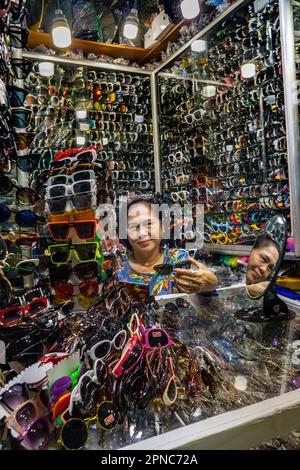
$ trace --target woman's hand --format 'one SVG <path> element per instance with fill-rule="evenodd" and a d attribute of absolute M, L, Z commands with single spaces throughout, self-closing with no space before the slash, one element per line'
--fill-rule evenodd
<path fill-rule="evenodd" d="M 255 299 L 256 298 L 261 297 L 269 286 L 270 282 L 271 281 L 262 281 L 264 282 L 259 282 L 261 283 L 247 285 L 247 291 L 250 297 Z"/>
<path fill-rule="evenodd" d="M 181 292 L 191 294 L 193 293 L 208 292 L 213 290 L 217 287 L 218 281 L 217 277 L 208 269 L 202 264 L 192 258 L 189 258 L 190 263 L 197 267 L 197 270 L 185 269 L 174 269 L 176 284 Z"/>

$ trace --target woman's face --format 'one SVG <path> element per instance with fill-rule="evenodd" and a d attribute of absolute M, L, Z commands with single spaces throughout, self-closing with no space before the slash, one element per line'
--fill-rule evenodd
<path fill-rule="evenodd" d="M 128 236 L 128 240 L 134 252 L 149 252 L 149 254 L 160 248 L 160 244 L 162 237 L 162 233 L 161 224 L 158 217 L 153 214 L 151 210 L 151 205 L 143 202 L 135 203 L 129 208 L 128 215 L 128 228 L 127 232 Z"/>
<path fill-rule="evenodd" d="M 279 254 L 277 248 L 272 244 L 263 248 L 254 248 L 251 253 L 248 263 L 248 267 L 246 277 L 247 284 L 254 284 L 265 281 L 269 280 L 270 276 L 276 265 L 279 258 Z"/>

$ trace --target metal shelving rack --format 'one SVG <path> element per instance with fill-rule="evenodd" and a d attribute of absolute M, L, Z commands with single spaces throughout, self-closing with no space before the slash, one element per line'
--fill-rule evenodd
<path fill-rule="evenodd" d="M 293 0 L 279 0 L 280 4 L 281 41 L 284 83 L 285 108 L 287 135 L 287 144 L 291 208 L 290 212 L 292 229 L 295 240 L 295 251 L 287 254 L 285 259 L 295 259 L 300 258 L 300 185 L 299 128 L 298 104 L 295 98 L 297 92 L 296 73 L 295 63 L 296 63 L 294 43 L 293 4 Z M 225 20 L 230 15 L 236 11 L 241 7 L 250 3 L 249 0 L 240 0 L 235 3 L 227 10 L 201 31 L 191 40 L 163 63 L 153 72 L 156 77 L 156 84 L 158 88 L 158 74 L 168 65 L 178 58 L 189 49 L 194 40 L 203 38 L 214 28 Z M 205 250 L 240 256 L 246 255 L 250 253 L 252 246 L 248 245 L 219 245 L 205 244 Z M 159 116 L 155 116 L 154 124 L 155 134 L 159 136 Z M 159 149 L 159 142 L 157 142 L 154 148 L 156 160 L 160 160 Z M 161 174 L 156 176 L 159 181 L 156 187 L 157 191 L 161 191 Z M 155 167 L 160 171 L 160 164 Z M 155 109 L 154 114 L 158 113 L 158 109 Z"/>
<path fill-rule="evenodd" d="M 296 71 L 296 61 L 294 45 L 293 0 L 280 0 L 281 41 L 284 78 L 285 109 L 287 134 L 289 178 L 291 205 L 291 219 L 293 232 L 295 239 L 295 252 L 286 254 L 286 259 L 293 259 L 300 258 L 300 167 L 299 146 L 300 142 L 299 131 L 298 105 L 295 98 L 297 94 Z M 42 60 L 50 60 L 57 63 L 79 65 L 100 69 L 143 74 L 150 76 L 151 83 L 152 105 L 154 152 L 155 183 L 157 192 L 161 191 L 162 184 L 159 130 L 158 99 L 158 74 L 169 64 L 190 48 L 193 41 L 202 38 L 230 15 L 249 2 L 249 0 L 239 0 L 201 31 L 192 39 L 171 56 L 152 72 L 141 68 L 106 63 L 94 62 L 85 59 L 79 60 L 47 55 L 33 52 L 23 52 L 23 58 Z M 251 245 L 231 245 L 217 246 L 205 243 L 205 250 L 240 256 L 249 254 Z"/>

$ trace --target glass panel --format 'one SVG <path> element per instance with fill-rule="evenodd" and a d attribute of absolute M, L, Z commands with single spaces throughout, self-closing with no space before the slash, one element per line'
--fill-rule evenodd
<path fill-rule="evenodd" d="M 134 192 L 154 192 L 154 170 L 150 81 L 148 76 L 92 68 L 66 64 L 54 64 L 54 73 L 50 76 L 43 76 L 38 62 L 34 62 L 30 73 L 25 81 L 25 85 L 30 89 L 25 101 L 26 107 L 32 111 L 30 124 L 34 133 L 34 139 L 32 147 L 34 153 L 41 153 L 38 171 L 47 167 L 58 150 L 95 146 L 98 151 L 98 159 L 112 170 L 113 188 L 118 195 L 125 191 Z"/>
<path fill-rule="evenodd" d="M 256 12 L 256 3 L 250 2 L 227 17 L 223 22 L 218 24 L 159 73 L 158 82 L 160 99 L 159 108 L 161 142 L 162 185 L 165 198 L 172 202 L 203 204 L 205 215 L 205 241 L 214 245 L 249 244 L 273 214 L 282 214 L 289 220 L 290 207 L 282 71 L 281 61 L 280 32 L 278 0 Z"/>

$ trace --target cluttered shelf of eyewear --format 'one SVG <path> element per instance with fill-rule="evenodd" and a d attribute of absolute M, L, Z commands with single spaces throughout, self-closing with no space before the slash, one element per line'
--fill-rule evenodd
<path fill-rule="evenodd" d="M 137 63 L 141 66 L 159 57 L 162 51 L 166 49 L 168 42 L 176 40 L 180 35 L 179 30 L 185 22 L 185 19 L 171 28 L 164 38 L 152 47 L 148 49 L 141 48 L 121 45 L 102 43 L 74 38 L 72 38 L 72 44 L 69 49 L 73 50 L 81 49 L 86 54 L 92 53 L 97 54 L 103 54 L 114 58 L 118 58 L 122 57 Z M 30 48 L 34 48 L 42 44 L 48 47 L 54 48 L 51 34 L 34 31 L 29 31 L 28 46 Z"/>

